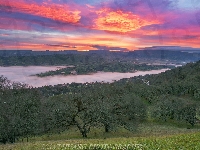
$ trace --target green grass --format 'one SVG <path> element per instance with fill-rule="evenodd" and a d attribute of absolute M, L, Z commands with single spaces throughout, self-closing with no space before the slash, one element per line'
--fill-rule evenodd
<path fill-rule="evenodd" d="M 89 139 L 69 140 L 47 141 L 41 141 L 26 143 L 17 143 L 17 144 L 1 146 L 0 148 L 3 150 L 13 149 L 20 150 L 27 150 L 52 149 L 56 150 L 65 149 L 81 149 L 81 147 L 84 147 L 89 150 L 90 149 L 94 149 L 98 147 L 102 149 L 116 149 L 121 147 L 121 149 L 128 149 L 128 145 L 130 150 L 131 149 L 135 149 L 154 150 L 158 149 L 169 150 L 179 149 L 188 150 L 199 150 L 200 148 L 200 133 L 188 133 L 190 134 L 185 134 L 169 136 L 151 137 L 145 137 L 119 138 L 97 139 Z M 109 148 L 105 148 L 105 144 L 108 144 Z M 93 145 L 96 144 L 98 145 Z"/>
<path fill-rule="evenodd" d="M 0 145 L 0 149 L 4 150 L 8 150 L 12 149 L 17 150 L 37 150 L 44 149 L 63 150 L 78 149 L 76 150 L 83 149 L 88 150 L 92 149 L 93 150 L 116 149 L 131 150 L 135 149 L 148 150 L 154 150 L 158 149 L 169 150 L 179 149 L 188 150 L 200 150 L 200 129 L 198 126 L 194 128 L 188 129 L 187 130 L 186 126 L 179 127 L 173 124 L 168 124 L 152 122 L 150 123 L 144 123 L 138 126 L 138 131 L 130 132 L 124 129 L 121 129 L 116 132 L 104 133 L 102 129 L 93 129 L 91 133 L 89 134 L 87 139 L 82 139 L 80 134 L 77 130 L 73 129 L 64 132 L 60 134 L 45 135 L 41 136 L 35 137 L 30 138 L 30 142 L 20 142 L 13 144 Z"/>
<path fill-rule="evenodd" d="M 149 122 L 145 122 L 139 125 L 135 131 L 131 132 L 123 128 L 118 129 L 118 130 L 107 133 L 105 133 L 103 129 L 96 128 L 92 128 L 90 133 L 88 135 L 88 139 L 100 139 L 113 138 L 120 137 L 124 138 L 137 137 L 145 137 L 154 136 L 173 135 L 185 133 L 193 133 L 200 132 L 200 126 L 196 126 L 190 129 L 187 129 L 188 125 L 187 124 L 183 124 L 181 125 L 174 122 L 166 123 L 168 122 L 159 122 L 147 121 Z M 78 139 L 78 141 L 82 137 L 79 131 L 75 128 L 71 128 L 71 129 L 66 131 L 59 134 L 47 134 L 40 136 L 33 137 L 28 140 L 33 142 L 37 141 L 50 141 L 61 140 Z"/>

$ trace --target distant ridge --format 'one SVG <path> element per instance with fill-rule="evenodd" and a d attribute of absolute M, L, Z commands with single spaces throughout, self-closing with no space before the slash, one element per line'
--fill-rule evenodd
<path fill-rule="evenodd" d="M 170 50 L 177 51 L 181 51 L 192 52 L 190 51 L 195 52 L 199 52 L 200 54 L 200 48 L 185 47 L 177 46 L 154 46 L 150 47 L 141 48 L 138 50 Z"/>

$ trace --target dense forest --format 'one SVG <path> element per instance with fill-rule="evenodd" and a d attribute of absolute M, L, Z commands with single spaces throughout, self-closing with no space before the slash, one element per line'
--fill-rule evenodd
<path fill-rule="evenodd" d="M 120 51 L 116 52 L 112 52 L 105 50 L 96 50 L 98 51 L 93 50 L 84 52 L 76 51 L 46 51 L 42 51 L 20 50 L 1 50 L 0 53 L 0 59 L 1 65 L 14 65 L 15 63 L 19 65 L 21 64 L 26 65 L 26 64 L 31 65 L 37 64 L 40 63 L 40 65 L 47 64 L 52 64 L 52 61 L 61 64 L 70 62 L 70 60 L 63 61 L 58 61 L 59 58 L 66 59 L 64 58 L 71 57 L 72 59 L 81 58 L 78 56 L 82 55 L 82 59 L 84 57 L 98 57 L 111 60 L 112 59 L 122 59 L 127 61 L 128 60 L 141 59 L 145 59 L 150 60 L 148 59 L 159 60 L 169 60 L 178 62 L 182 61 L 189 62 L 194 61 L 198 61 L 200 57 L 200 53 L 197 51 L 192 51 L 192 49 L 186 51 L 178 50 L 176 48 L 169 50 L 165 50 L 165 48 L 154 49 L 154 50 L 153 50 L 149 48 L 142 50 L 138 50 L 126 52 Z M 33 60 L 35 61 L 30 61 L 25 58 L 30 58 L 28 59 Z M 46 60 L 41 60 L 43 56 Z M 59 56 L 59 57 L 55 57 L 55 56 Z"/>
<path fill-rule="evenodd" d="M 144 71 L 153 70 L 174 68 L 176 66 L 164 65 L 154 65 L 140 64 L 136 64 L 132 62 L 126 62 L 114 61 L 110 62 L 92 63 L 76 65 L 72 67 L 69 67 L 58 69 L 55 71 L 48 71 L 43 73 L 37 74 L 36 75 L 36 76 L 41 77 L 51 76 L 58 75 L 78 75 L 96 73 L 100 71 L 101 72 L 117 72 L 124 73 L 129 72 Z"/>
<path fill-rule="evenodd" d="M 189 128 L 194 127 L 199 121 L 200 84 L 200 61 L 193 63 L 189 63 L 182 67 L 175 68 L 157 75 L 151 75 L 141 76 L 120 80 L 113 83 L 86 83 L 82 84 L 76 83 L 51 86 L 46 86 L 38 88 L 34 88 L 20 83 L 11 82 L 6 78 L 2 76 L 0 78 L 0 142 L 5 143 L 9 142 L 13 143 L 17 140 L 25 138 L 27 139 L 32 136 L 54 133 L 58 133 L 75 128 L 79 131 L 82 137 L 86 138 L 89 132 L 94 128 L 103 128 L 105 133 L 122 128 L 134 132 L 139 124 L 143 122 L 147 122 L 151 120 L 169 122 L 175 122 L 179 124 L 187 124 Z"/>
<path fill-rule="evenodd" d="M 198 61 L 200 58 L 200 53 L 191 53 L 173 50 L 140 50 L 125 52 L 114 52 L 104 51 L 98 50 L 100 51 L 79 52 L 75 51 L 59 51 L 55 52 L 35 51 L 0 51 L 0 66 L 28 66 L 35 65 L 33 66 L 54 65 L 75 65 L 86 64 L 90 63 L 90 64 L 94 63 L 111 62 L 115 60 L 126 62 L 153 62 L 160 61 L 164 63 L 175 62 L 173 63 L 190 62 Z"/>
<path fill-rule="evenodd" d="M 99 55 L 95 55 L 77 54 L 69 54 L 67 55 L 47 55 L 29 56 L 13 56 L 5 57 L 1 56 L 0 59 L 0 66 L 30 66 L 32 65 L 37 66 L 52 65 L 56 66 L 57 65 L 70 65 L 83 64 L 87 64 L 89 61 L 90 63 L 97 62 L 95 63 L 104 61 L 106 60 L 102 57 L 97 56 Z"/>

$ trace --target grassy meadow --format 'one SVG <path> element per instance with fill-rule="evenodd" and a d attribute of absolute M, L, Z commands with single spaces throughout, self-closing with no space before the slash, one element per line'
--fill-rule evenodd
<path fill-rule="evenodd" d="M 187 127 L 187 125 L 181 125 L 183 126 L 172 124 L 164 125 L 164 123 L 157 123 L 153 122 L 151 123 L 144 123 L 138 126 L 137 130 L 132 132 L 128 131 L 124 129 L 120 129 L 113 131 L 109 133 L 102 132 L 102 129 L 93 129 L 91 133 L 89 134 L 87 139 L 80 138 L 80 133 L 75 129 L 71 129 L 64 132 L 60 134 L 51 134 L 34 137 L 29 138 L 29 143 L 24 138 L 23 143 L 21 139 L 17 142 L 13 144 L 0 145 L 0 149 L 5 150 L 47 150 L 45 149 L 54 150 L 107 150 L 105 149 L 115 150 L 119 149 L 120 150 L 156 150 L 160 149 L 165 150 L 170 150 L 174 149 L 181 150 L 200 150 L 200 129 L 198 125 L 192 128 Z"/>

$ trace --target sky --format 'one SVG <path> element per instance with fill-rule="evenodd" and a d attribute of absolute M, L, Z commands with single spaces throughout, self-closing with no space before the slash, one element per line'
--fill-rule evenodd
<path fill-rule="evenodd" d="M 155 46 L 176 46 L 200 48 L 200 0 L 0 0 L 0 49 L 3 50 L 131 50 L 135 50 L 141 48 Z"/>

